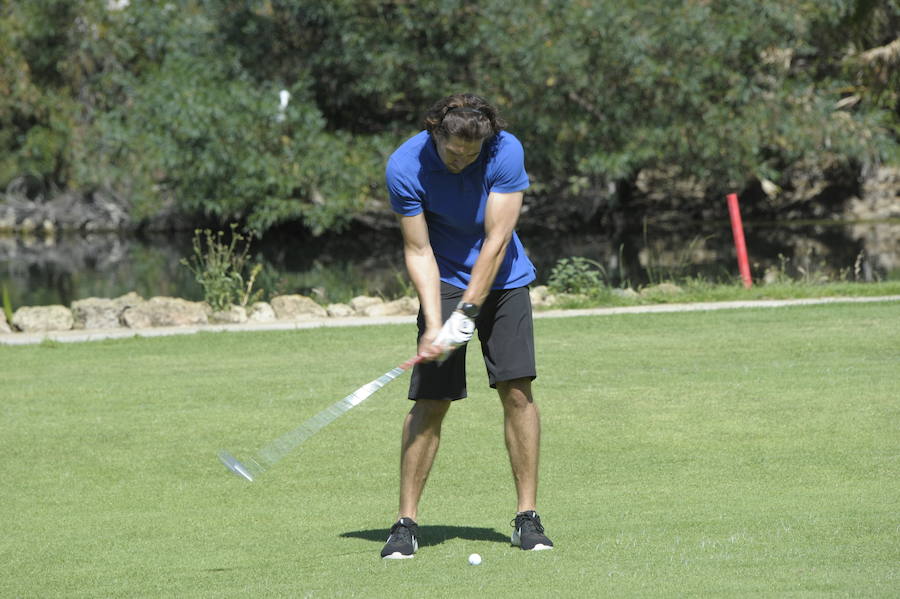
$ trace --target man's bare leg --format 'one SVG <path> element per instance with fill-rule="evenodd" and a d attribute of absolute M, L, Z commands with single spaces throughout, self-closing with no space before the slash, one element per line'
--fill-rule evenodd
<path fill-rule="evenodd" d="M 452 402 L 443 400 L 417 400 L 404 421 L 402 438 L 401 455 L 399 518 L 417 519 L 418 504 L 439 446 L 442 422 Z"/>
<path fill-rule="evenodd" d="M 531 381 L 528 377 L 497 383 L 497 388 L 504 410 L 505 438 L 516 487 L 519 512 L 536 510 L 540 438 L 540 419 L 539 412 L 531 393 Z"/>

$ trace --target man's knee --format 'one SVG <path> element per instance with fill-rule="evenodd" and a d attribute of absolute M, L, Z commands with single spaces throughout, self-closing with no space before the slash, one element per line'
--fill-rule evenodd
<path fill-rule="evenodd" d="M 420 419 L 427 424 L 440 424 L 449 409 L 451 402 L 443 400 L 416 400 L 411 411 L 412 415 Z"/>
<path fill-rule="evenodd" d="M 504 381 L 498 381 L 496 387 L 500 398 L 504 405 L 510 407 L 525 407 L 533 403 L 531 388 L 531 378 L 526 377 Z"/>

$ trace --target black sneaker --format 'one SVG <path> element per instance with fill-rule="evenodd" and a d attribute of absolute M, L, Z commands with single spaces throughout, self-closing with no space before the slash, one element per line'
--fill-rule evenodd
<path fill-rule="evenodd" d="M 413 558 L 418 548 L 417 536 L 418 530 L 418 526 L 416 522 L 408 518 L 401 518 L 390 528 L 390 534 L 384 547 L 381 552 L 382 559 L 404 559 Z"/>
<path fill-rule="evenodd" d="M 511 525 L 515 528 L 511 538 L 511 544 L 520 547 L 524 550 L 544 550 L 553 548 L 553 544 L 551 540 L 543 534 L 544 530 L 539 517 L 535 511 L 518 512 Z"/>

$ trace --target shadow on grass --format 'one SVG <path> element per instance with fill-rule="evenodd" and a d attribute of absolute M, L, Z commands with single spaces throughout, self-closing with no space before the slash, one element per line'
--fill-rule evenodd
<path fill-rule="evenodd" d="M 420 527 L 418 539 L 419 547 L 436 546 L 453 539 L 459 539 L 471 541 L 484 541 L 510 543 L 510 535 L 504 535 L 492 529 L 460 526 L 430 525 Z M 389 534 L 389 529 L 376 529 L 341 533 L 339 536 L 343 538 L 356 538 L 381 543 L 385 542 Z"/>

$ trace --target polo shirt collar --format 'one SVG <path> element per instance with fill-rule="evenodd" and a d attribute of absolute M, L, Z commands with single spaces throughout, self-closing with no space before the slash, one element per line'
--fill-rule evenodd
<path fill-rule="evenodd" d="M 441 171 L 450 174 L 462 174 L 469 170 L 473 165 L 478 164 L 482 157 L 488 140 L 486 140 L 478 157 L 473 163 L 469 165 L 459 173 L 450 173 L 437 151 L 435 143 L 432 135 L 426 132 L 426 140 L 422 155 L 422 163 L 426 170 L 431 171 Z"/>
<path fill-rule="evenodd" d="M 423 150 L 423 165 L 430 171 L 442 171 L 449 172 L 439 155 L 432 135 L 427 133 L 426 138 L 425 146 Z"/>

